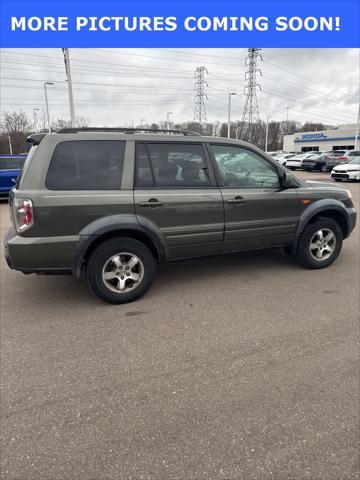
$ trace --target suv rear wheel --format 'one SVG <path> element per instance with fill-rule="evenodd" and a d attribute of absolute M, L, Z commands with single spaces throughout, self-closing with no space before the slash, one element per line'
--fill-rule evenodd
<path fill-rule="evenodd" d="M 319 217 L 315 222 L 306 226 L 300 238 L 298 247 L 297 258 L 300 264 L 306 268 L 313 269 L 318 269 L 327 267 L 335 261 L 341 251 L 343 239 L 343 233 L 341 228 L 338 223 L 330 218 L 324 217 Z"/>
<path fill-rule="evenodd" d="M 125 237 L 123 238 L 120 237 L 105 241 L 97 247 L 91 255 L 89 259 L 86 272 L 87 282 L 91 290 L 103 301 L 114 304 L 120 304 L 133 301 L 145 294 L 152 284 L 156 270 L 156 262 L 154 257 L 150 250 L 142 243 L 134 239 Z"/>

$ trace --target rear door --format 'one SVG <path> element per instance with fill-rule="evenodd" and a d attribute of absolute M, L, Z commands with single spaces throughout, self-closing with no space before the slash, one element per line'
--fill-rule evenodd
<path fill-rule="evenodd" d="M 225 218 L 225 231 L 224 252 L 238 251 L 266 247 L 283 245 L 291 241 L 295 235 L 296 225 L 299 213 L 299 200 L 296 188 L 288 189 L 280 188 L 278 168 L 257 152 L 246 147 L 215 143 L 209 145 L 212 158 L 217 168 L 224 202 Z"/>
<path fill-rule="evenodd" d="M 135 210 L 140 222 L 144 217 L 152 222 L 159 228 L 165 239 L 171 258 L 182 258 L 186 257 L 219 254 L 222 246 L 224 234 L 224 209 L 222 195 L 216 184 L 213 169 L 205 146 L 199 142 L 175 142 L 136 142 L 135 180 L 134 187 Z"/>

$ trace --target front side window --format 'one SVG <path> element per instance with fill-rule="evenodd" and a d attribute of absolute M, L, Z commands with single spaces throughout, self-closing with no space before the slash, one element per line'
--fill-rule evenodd
<path fill-rule="evenodd" d="M 244 148 L 235 146 L 219 145 L 211 145 L 211 149 L 216 162 L 225 187 L 258 188 L 279 188 L 279 178 L 276 168 L 254 152 Z"/>
<path fill-rule="evenodd" d="M 202 145 L 198 144 L 176 143 L 138 143 L 136 147 L 136 166 L 135 187 L 140 188 L 151 188 L 155 187 L 166 188 L 189 188 L 206 187 L 210 185 L 205 158 Z"/>
<path fill-rule="evenodd" d="M 46 179 L 46 187 L 51 190 L 120 190 L 125 148 L 125 141 L 101 140 L 77 140 L 75 141 L 65 141 L 58 144 L 55 149 L 52 157 Z"/>

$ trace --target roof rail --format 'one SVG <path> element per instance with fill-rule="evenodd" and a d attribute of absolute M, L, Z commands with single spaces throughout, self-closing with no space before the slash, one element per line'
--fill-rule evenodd
<path fill-rule="evenodd" d="M 200 134 L 196 132 L 186 130 L 168 129 L 161 129 L 139 128 L 126 128 L 118 127 L 114 128 L 102 127 L 82 127 L 78 128 L 74 127 L 67 128 L 62 128 L 56 131 L 59 133 L 71 133 L 94 132 L 117 132 L 121 133 L 132 134 L 140 132 L 153 133 L 164 133 L 181 134 L 187 136 L 199 136 Z"/>

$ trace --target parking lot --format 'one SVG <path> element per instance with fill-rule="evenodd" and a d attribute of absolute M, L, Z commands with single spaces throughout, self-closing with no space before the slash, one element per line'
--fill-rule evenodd
<path fill-rule="evenodd" d="M 135 303 L 119 306 L 104 304 L 90 294 L 84 284 L 69 276 L 27 276 L 9 269 L 1 254 L 1 276 L 2 478 L 20 480 L 189 479 L 297 479 L 359 479 L 358 446 L 359 410 L 359 229 L 358 225 L 349 240 L 345 240 L 340 258 L 328 269 L 313 271 L 303 269 L 280 251 L 272 250 L 176 263 L 161 267 L 153 286 L 147 295 Z M 1 238 L 9 225 L 8 205 L 1 202 Z M 350 190 L 359 211 L 359 183 L 342 184 Z M 301 172 L 299 177 L 327 181 L 329 174 Z"/>

